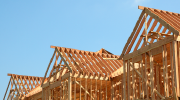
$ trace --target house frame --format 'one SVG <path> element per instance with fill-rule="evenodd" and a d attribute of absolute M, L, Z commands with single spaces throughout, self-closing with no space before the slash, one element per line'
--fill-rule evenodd
<path fill-rule="evenodd" d="M 120 56 L 115 55 L 108 51 L 102 48 L 100 51 L 94 52 L 80 50 L 55 46 L 51 46 L 54 50 L 46 71 L 44 77 L 27 76 L 23 75 L 9 74 L 7 75 L 10 76 L 10 80 L 4 96 L 4 100 L 7 98 L 7 100 L 179 100 L 180 94 L 180 84 L 179 80 L 180 74 L 180 38 L 179 34 L 180 30 L 180 14 L 156 9 L 140 6 L 137 7 L 142 10 L 142 11 L 132 32 L 126 43 Z"/>

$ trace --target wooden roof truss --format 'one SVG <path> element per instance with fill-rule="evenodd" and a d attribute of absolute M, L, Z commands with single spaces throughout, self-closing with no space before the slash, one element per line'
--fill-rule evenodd
<path fill-rule="evenodd" d="M 139 6 L 140 7 L 138 8 L 143 10 L 133 30 L 133 31 L 130 36 L 125 46 L 119 59 L 123 58 L 123 56 L 130 53 L 131 52 L 133 52 L 145 46 L 163 39 L 172 35 L 174 35 L 179 36 L 180 24 L 180 16 L 179 14 L 166 11 L 155 9 Z"/>
<path fill-rule="evenodd" d="M 18 96 L 21 97 L 25 96 L 27 94 L 32 90 L 41 84 L 43 78 L 41 77 L 28 76 L 20 75 L 12 74 L 8 74 L 8 76 L 11 76 L 9 82 L 8 86 L 5 93 L 4 98 L 3 100 L 5 100 L 6 95 L 9 89 L 9 94 L 7 96 L 7 100 L 11 99 L 9 100 L 11 100 Z M 10 90 L 9 87 L 9 86 L 11 86 Z"/>
<path fill-rule="evenodd" d="M 87 76 L 100 77 L 111 77 L 111 75 L 115 70 L 119 69 L 122 65 L 122 61 L 121 60 L 105 60 L 102 58 L 115 58 L 117 59 L 119 56 L 114 55 L 104 49 L 102 49 L 96 52 L 92 52 L 74 49 L 61 47 L 51 46 L 51 48 L 55 48 L 54 54 L 53 55 L 51 59 L 44 77 L 45 80 L 46 78 L 46 76 L 52 62 L 54 61 L 54 63 L 51 71 L 50 72 L 47 82 L 52 82 L 58 80 L 60 80 L 62 76 L 68 73 L 70 73 L 74 76 L 78 77 L 82 75 L 83 75 L 83 77 Z"/>

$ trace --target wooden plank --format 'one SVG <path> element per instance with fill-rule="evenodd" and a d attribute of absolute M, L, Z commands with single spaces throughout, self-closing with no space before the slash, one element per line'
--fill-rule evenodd
<path fill-rule="evenodd" d="M 177 41 L 173 41 L 173 56 L 174 60 L 173 58 L 173 63 L 175 71 L 174 70 L 175 84 L 177 96 L 180 96 L 179 92 L 180 94 L 179 89 L 179 81 L 178 68 L 177 55 Z"/>
<path fill-rule="evenodd" d="M 157 87 L 157 91 L 159 91 L 160 93 L 160 89 L 159 78 L 160 68 L 159 63 L 156 68 L 156 79 Z M 158 98 L 157 96 L 157 100 L 160 100 L 159 96 Z"/>
<path fill-rule="evenodd" d="M 85 90 L 87 90 L 87 77 L 85 80 Z M 85 92 L 85 100 L 87 100 L 87 92 Z"/>
<path fill-rule="evenodd" d="M 150 74 L 151 88 L 151 94 L 152 100 L 155 100 L 154 87 L 154 71 L 153 67 L 154 69 L 153 62 L 153 57 L 151 51 L 150 52 Z"/>
<path fill-rule="evenodd" d="M 11 77 L 15 86 L 15 87 L 17 91 L 18 95 L 20 95 L 19 90 L 17 87 L 17 83 L 16 85 L 15 80 L 13 74 Z"/>
<path fill-rule="evenodd" d="M 170 30 L 172 32 L 178 36 L 179 34 L 178 30 L 175 30 L 172 26 L 162 19 L 157 15 L 151 12 L 149 9 L 145 8 L 143 11 L 145 10 L 145 12 L 156 20 L 160 23 L 166 28 Z"/>
<path fill-rule="evenodd" d="M 101 76 L 105 76 L 101 70 L 95 63 L 92 59 L 91 57 L 90 59 L 90 55 L 89 57 L 88 52 L 84 52 L 84 53 L 89 61 L 90 61 L 95 68 L 99 73 Z"/>
<path fill-rule="evenodd" d="M 173 61 L 174 63 L 173 58 L 174 60 L 173 55 L 173 45 L 171 41 L 170 46 L 170 60 L 171 64 L 170 62 L 171 70 L 171 75 L 172 79 L 171 77 L 172 85 L 172 87 L 175 87 L 174 84 L 175 86 L 174 81 L 174 68 Z M 174 90 L 173 93 L 174 94 L 175 94 Z"/>
<path fill-rule="evenodd" d="M 148 45 L 144 47 L 143 47 L 140 49 L 136 51 L 135 51 L 132 53 L 126 55 L 125 54 L 123 59 L 126 60 L 131 58 L 142 54 L 153 49 L 168 43 L 173 41 L 174 39 L 174 37 L 172 36 L 168 36 L 170 37 L 166 37 L 166 38 L 154 43 Z"/>
<path fill-rule="evenodd" d="M 71 100 L 72 96 L 72 81 L 70 76 L 68 79 L 68 100 Z"/>
<path fill-rule="evenodd" d="M 81 78 L 95 79 L 102 80 L 109 80 L 109 77 L 103 77 L 99 75 L 100 76 L 96 76 L 90 75 L 91 76 L 85 75 L 83 75 L 79 73 L 80 74 L 76 74 L 72 75 L 71 73 L 72 77 Z"/>
<path fill-rule="evenodd" d="M 166 92 L 164 93 L 166 93 L 166 97 L 169 97 L 169 92 L 168 79 L 169 78 L 168 75 L 167 62 L 168 64 L 167 59 L 167 49 L 165 44 L 164 47 L 164 51 L 165 55 L 164 53 L 165 59 L 164 57 L 165 61 L 164 60 L 165 64 L 165 77 L 164 75 L 165 79 L 165 88 Z"/>
<path fill-rule="evenodd" d="M 127 89 L 128 92 L 128 96 L 127 94 L 128 98 L 126 99 L 130 100 L 130 61 L 128 59 L 127 68 L 127 85 L 128 91 Z"/>
<path fill-rule="evenodd" d="M 89 80 L 91 80 L 90 87 L 90 93 L 91 97 L 90 95 L 90 100 L 92 100 L 92 94 L 93 96 L 92 91 L 92 79 Z"/>
<path fill-rule="evenodd" d="M 144 97 L 144 80 L 143 82 L 144 76 L 143 63 L 143 58 L 140 63 L 141 68 L 142 80 L 142 84 L 141 82 L 142 86 L 142 93 L 141 94 L 143 99 Z M 141 54 L 141 56 L 142 56 L 142 55 Z"/>
<path fill-rule="evenodd" d="M 162 53 L 162 47 L 158 47 L 156 48 L 155 48 L 151 50 L 152 54 L 152 56 Z"/>
<path fill-rule="evenodd" d="M 74 83 L 74 100 L 76 100 L 76 83 Z M 76 78 L 74 76 L 74 82 L 76 82 Z"/>
<path fill-rule="evenodd" d="M 81 77 L 80 79 L 80 84 L 79 82 L 80 88 L 80 94 L 79 92 L 80 97 L 79 100 L 81 100 Z M 78 84 L 77 81 L 76 83 Z"/>
<path fill-rule="evenodd" d="M 134 49 L 135 52 L 137 50 L 139 46 L 142 41 L 143 37 L 140 37 Z M 157 25 L 157 21 L 155 20 L 153 23 L 153 24 L 150 29 L 150 31 L 154 30 L 155 26 Z M 150 17 L 147 24 L 147 26 L 148 28 L 153 18 L 151 17 Z M 145 30 L 144 28 L 142 35 L 146 34 L 145 33 Z M 143 43 L 141 47 L 145 46 L 144 45 Z M 151 33 L 148 33 L 148 37 L 150 34 Z"/>
<path fill-rule="evenodd" d="M 52 62 L 56 52 L 56 50 L 54 50 L 54 52 L 52 56 L 52 58 L 51 58 L 46 71 L 42 82 L 41 84 L 41 88 L 42 87 L 45 79 L 50 66 Z"/>
<path fill-rule="evenodd" d="M 81 84 L 81 80 L 80 78 L 80 82 L 75 81 L 77 85 L 78 84 L 80 87 L 80 100 L 81 98 L 81 90 L 82 88 L 85 92 L 86 93 L 91 97 L 91 99 L 95 100 L 93 99 L 95 99 L 92 95 L 92 93 L 89 93 L 88 90 L 85 89 Z M 91 88 L 91 90 L 92 90 L 92 89 Z M 97 95 L 96 96 L 97 98 Z"/>
<path fill-rule="evenodd" d="M 146 84 L 145 87 L 145 94 L 147 98 L 147 100 L 149 100 L 149 96 L 148 87 L 148 81 L 147 80 L 148 76 L 147 78 L 148 73 L 147 68 L 147 55 L 145 53 L 145 81 L 146 79 L 145 84 Z"/>
<path fill-rule="evenodd" d="M 165 49 L 163 44 L 162 49 L 162 54 L 163 66 L 163 76 L 164 88 L 165 95 L 167 98 L 166 91 L 167 93 L 166 88 L 167 84 L 166 86 L 165 75 L 166 77 L 165 72 L 165 52 L 164 48 Z"/>
<path fill-rule="evenodd" d="M 55 49 L 57 53 L 58 51 L 58 53 L 66 66 L 71 73 L 72 73 L 72 69 L 70 67 L 67 63 L 63 56 L 62 56 L 60 51 L 59 51 L 57 47 Z M 77 70 L 73 70 L 77 73 L 78 73 Z"/>
<path fill-rule="evenodd" d="M 131 42 L 128 47 L 126 53 L 127 55 L 129 53 L 134 43 L 137 38 L 137 37 L 139 34 L 141 30 L 146 19 L 145 15 L 142 19 L 136 32 L 134 35 L 134 36 L 131 41 Z"/>
<path fill-rule="evenodd" d="M 95 81 L 95 97 L 96 95 L 95 100 L 97 100 L 97 78 Z"/>
<path fill-rule="evenodd" d="M 148 38 L 147 37 L 148 33 L 147 35 L 147 14 L 145 12 L 145 45 L 147 45 Z"/>
<path fill-rule="evenodd" d="M 6 90 L 6 91 L 4 95 L 4 96 L 3 100 L 5 100 L 6 94 L 8 90 L 10 84 L 11 78 L 11 76 Z"/>
<path fill-rule="evenodd" d="M 123 49 L 122 53 L 121 54 L 119 59 L 118 57 L 119 60 L 122 59 L 123 55 L 124 57 L 124 53 L 125 53 L 128 46 L 131 41 L 131 39 L 132 39 L 137 28 L 138 27 L 141 20 L 144 15 L 145 11 L 143 10 L 140 15 L 138 20 L 137 21 L 135 26 L 130 36 L 127 41 L 127 43 L 126 43 L 124 48 Z"/>
<path fill-rule="evenodd" d="M 135 81 L 134 77 L 135 79 L 134 74 L 135 74 L 133 68 L 132 70 L 132 76 L 133 88 L 132 87 L 133 91 L 133 99 L 131 100 L 135 100 L 135 82 L 134 79 Z M 132 59 L 132 66 L 134 69 L 134 59 Z"/>
<path fill-rule="evenodd" d="M 133 57 L 133 61 L 134 63 L 138 62 L 142 60 L 142 55 L 138 55 L 138 56 Z"/>
<path fill-rule="evenodd" d="M 124 72 L 123 77 L 123 100 L 126 100 L 126 61 L 123 60 L 123 74 Z"/>
<path fill-rule="evenodd" d="M 143 77 L 141 73 L 141 69 L 140 71 L 141 68 L 140 67 L 141 65 L 139 61 L 139 65 L 137 66 L 139 66 L 137 70 L 138 70 L 141 75 L 141 77 L 139 77 L 138 84 L 139 82 L 138 87 L 139 85 L 139 91 L 138 89 L 139 93 L 138 91 L 139 95 L 139 98 L 143 98 L 141 96 L 141 82 L 142 84 L 141 79 Z"/>
<path fill-rule="evenodd" d="M 50 84 L 49 89 L 52 89 L 57 87 L 61 85 L 61 80 L 60 80 L 58 81 L 57 81 L 52 84 Z M 47 85 L 48 85 L 48 84 L 47 83 Z"/>

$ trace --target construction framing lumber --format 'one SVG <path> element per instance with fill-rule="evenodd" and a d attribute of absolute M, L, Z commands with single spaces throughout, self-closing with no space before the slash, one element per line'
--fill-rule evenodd
<path fill-rule="evenodd" d="M 120 56 L 114 54 L 108 51 L 103 48 L 95 52 L 86 51 L 63 47 L 55 46 L 50 47 L 55 50 L 48 64 L 44 77 L 31 76 L 12 74 L 7 75 L 11 77 L 7 86 L 3 100 L 7 99 L 8 100 L 178 100 L 180 97 L 180 84 L 179 80 L 180 76 L 180 38 L 179 34 L 180 30 L 180 14 L 162 10 L 156 9 L 140 6 L 137 7 L 142 10 L 142 11 L 136 23 L 134 28 L 127 41 Z"/>

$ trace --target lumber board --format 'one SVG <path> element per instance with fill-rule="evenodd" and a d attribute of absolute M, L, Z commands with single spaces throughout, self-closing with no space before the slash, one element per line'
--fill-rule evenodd
<path fill-rule="evenodd" d="M 68 79 L 68 100 L 71 100 L 72 96 L 72 78 L 70 76 Z"/>
<path fill-rule="evenodd" d="M 67 63 L 66 61 L 59 50 L 58 50 L 57 46 L 55 49 L 57 53 L 58 52 L 59 55 L 63 61 L 70 72 L 72 73 L 72 69 L 70 67 Z M 76 71 L 75 70 L 75 72 L 76 72 Z"/>
<path fill-rule="evenodd" d="M 142 54 L 153 49 L 168 43 L 173 41 L 174 40 L 174 36 L 170 36 L 168 37 L 167 37 L 164 39 L 157 42 L 153 43 L 141 48 L 142 49 L 138 49 L 140 50 L 135 51 L 132 53 L 125 55 L 124 55 L 123 59 L 126 60 L 127 60 L 131 58 Z"/>
<path fill-rule="evenodd" d="M 124 47 L 122 52 L 119 58 L 117 59 L 119 60 L 123 58 L 124 54 L 125 53 L 128 46 L 131 41 L 131 39 L 132 39 L 137 28 L 138 27 L 141 20 L 144 15 L 145 11 L 143 10 L 140 15 L 138 20 L 137 21 L 135 26 L 129 38 L 128 39 L 126 45 L 125 43 L 125 47 Z"/>
<path fill-rule="evenodd" d="M 5 93 L 4 96 L 3 100 L 5 100 L 6 95 L 11 81 L 11 76 L 10 79 Z"/>
<path fill-rule="evenodd" d="M 179 31 L 178 31 L 175 29 L 165 21 L 162 19 L 157 15 L 150 11 L 149 9 L 145 8 L 144 8 L 143 12 L 145 9 L 145 12 L 156 20 L 160 23 L 166 28 L 170 30 L 172 32 L 178 36 L 179 35 Z"/>
<path fill-rule="evenodd" d="M 54 52 L 52 56 L 52 58 L 51 58 L 46 71 L 42 82 L 41 84 L 41 88 L 42 87 L 45 79 L 50 66 L 52 62 L 56 52 L 56 50 L 54 50 Z"/>

